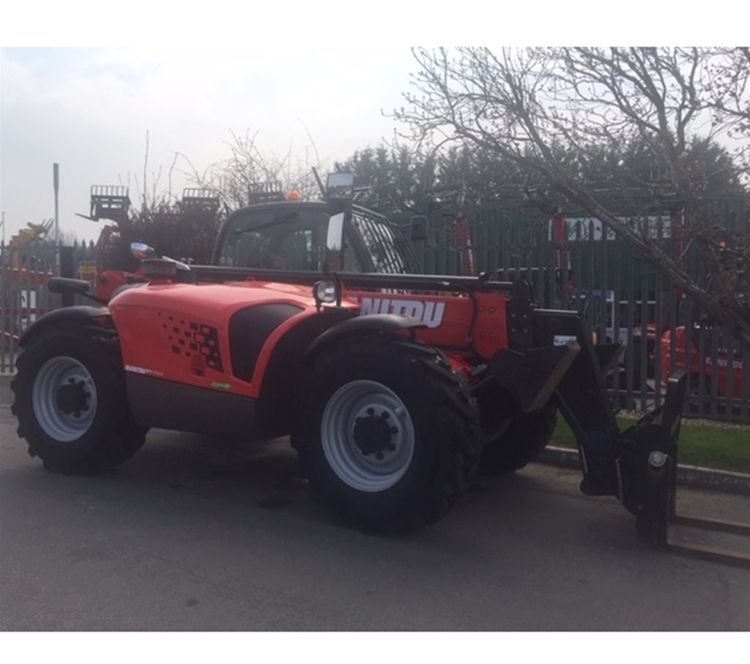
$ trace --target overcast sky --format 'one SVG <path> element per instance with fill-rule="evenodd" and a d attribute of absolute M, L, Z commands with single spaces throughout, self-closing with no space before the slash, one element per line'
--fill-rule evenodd
<path fill-rule="evenodd" d="M 90 185 L 126 183 L 130 173 L 131 199 L 137 196 L 133 175 L 142 178 L 146 130 L 150 135 L 150 174 L 162 166 L 161 188 L 167 188 L 166 174 L 176 151 L 186 154 L 199 170 L 228 156 L 230 133 L 258 132 L 257 144 L 265 154 L 283 157 L 291 150 L 295 162 L 305 162 L 313 140 L 324 165 L 392 136 L 395 124 L 380 114 L 400 105 L 414 67 L 408 44 L 431 45 L 465 43 L 512 46 L 573 43 L 645 45 L 674 42 L 706 45 L 746 43 L 750 3 L 739 3 L 730 14 L 706 10 L 705 3 L 682 0 L 678 3 L 632 0 L 627 11 L 603 10 L 600 0 L 538 0 L 534 3 L 489 3 L 484 0 L 381 0 L 374 6 L 343 0 L 287 0 L 281 3 L 237 3 L 232 0 L 182 0 L 179 4 L 157 0 L 130 0 L 126 5 L 108 0 L 36 0 L 32 3 L 4 3 L 0 23 L 0 44 L 82 44 L 93 42 L 170 44 L 163 49 L 0 48 L 0 210 L 6 211 L 6 238 L 28 222 L 53 216 L 52 162 L 61 167 L 60 228 L 83 238 L 96 238 L 100 226 L 75 216 L 75 212 L 88 212 Z M 253 44 L 252 48 L 234 52 L 222 48 L 227 44 Z M 171 189 L 179 193 L 184 183 L 176 172 Z"/>
<path fill-rule="evenodd" d="M 267 46 L 253 50 L 183 50 L 174 48 L 158 50 L 107 49 L 2 49 L 0 59 L 0 208 L 6 212 L 6 238 L 28 222 L 53 216 L 52 162 L 60 163 L 60 229 L 86 239 L 98 236 L 99 225 L 75 216 L 74 212 L 88 212 L 90 184 L 125 184 L 130 173 L 131 199 L 137 194 L 134 175 L 142 179 L 146 130 L 150 134 L 149 175 L 163 166 L 161 188 L 167 188 L 166 174 L 176 151 L 186 154 L 199 170 L 227 156 L 231 133 L 259 132 L 257 142 L 263 152 L 283 157 L 291 150 L 295 160 L 304 162 L 313 149 L 308 130 L 323 163 L 348 157 L 353 151 L 392 137 L 395 122 L 381 115 L 399 105 L 413 66 L 409 48 L 348 48 L 345 59 L 328 49 L 308 47 L 295 51 Z M 184 182 L 175 171 L 172 189 L 179 192 Z"/>

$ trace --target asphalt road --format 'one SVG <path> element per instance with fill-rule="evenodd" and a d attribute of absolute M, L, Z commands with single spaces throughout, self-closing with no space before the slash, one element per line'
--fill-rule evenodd
<path fill-rule="evenodd" d="M 632 517 L 612 500 L 585 498 L 577 493 L 577 473 L 534 464 L 512 477 L 490 481 L 469 496 L 440 524 L 403 539 L 372 536 L 337 525 L 296 474 L 295 457 L 283 440 L 250 449 L 215 444 L 195 436 L 154 431 L 137 456 L 114 472 L 94 477 L 71 477 L 43 470 L 39 461 L 28 457 L 8 407 L 0 403 L 0 628 L 4 630 L 742 630 L 750 630 L 750 571 L 654 551 L 636 542 Z M 747 512 L 748 497 L 693 492 L 687 501 L 735 519 Z"/>

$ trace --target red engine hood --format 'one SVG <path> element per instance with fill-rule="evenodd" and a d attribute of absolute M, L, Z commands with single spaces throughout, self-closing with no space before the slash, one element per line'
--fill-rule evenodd
<path fill-rule="evenodd" d="M 232 312 L 243 307 L 274 302 L 293 304 L 306 309 L 316 306 L 309 287 L 270 282 L 248 281 L 226 284 L 150 283 L 146 285 L 126 290 L 111 300 L 109 307 L 115 316 L 119 310 L 131 307 L 189 313 L 202 319 L 217 324 L 222 324 Z"/>

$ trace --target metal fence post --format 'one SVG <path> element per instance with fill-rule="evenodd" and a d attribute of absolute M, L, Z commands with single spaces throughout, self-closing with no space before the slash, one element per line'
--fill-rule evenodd
<path fill-rule="evenodd" d="M 74 265 L 74 248 L 71 246 L 59 246 L 60 258 L 60 276 L 70 278 L 75 278 Z M 73 292 L 65 292 L 62 296 L 62 305 L 65 307 L 74 305 Z"/>

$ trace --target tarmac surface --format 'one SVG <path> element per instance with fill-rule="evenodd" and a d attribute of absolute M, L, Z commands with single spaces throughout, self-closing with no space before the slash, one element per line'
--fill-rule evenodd
<path fill-rule="evenodd" d="M 116 471 L 93 477 L 68 476 L 44 470 L 17 437 L 6 390 L 0 390 L 0 630 L 750 630 L 750 571 L 653 550 L 637 542 L 633 518 L 611 498 L 588 499 L 578 493 L 576 471 L 534 464 L 510 477 L 483 482 L 482 488 L 469 494 L 442 522 L 403 539 L 374 536 L 343 527 L 311 495 L 307 483 L 297 475 L 296 457 L 284 439 L 258 446 L 239 446 L 185 434 L 152 430 L 142 451 Z M 727 519 L 747 520 L 750 497 L 684 489 L 680 505 Z"/>

